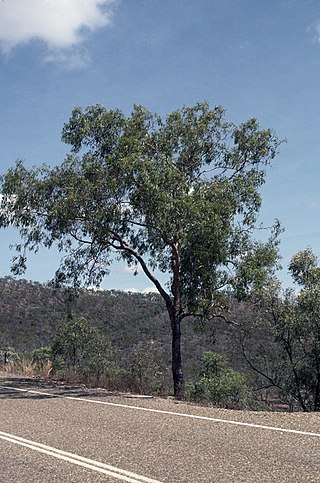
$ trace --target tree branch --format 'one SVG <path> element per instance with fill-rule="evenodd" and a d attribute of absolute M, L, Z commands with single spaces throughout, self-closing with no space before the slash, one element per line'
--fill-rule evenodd
<path fill-rule="evenodd" d="M 152 274 L 142 256 L 138 252 L 128 245 L 126 243 L 118 234 L 110 230 L 110 232 L 113 236 L 115 240 L 119 243 L 119 245 L 115 245 L 111 243 L 108 244 L 117 250 L 124 251 L 133 256 L 140 264 L 145 274 L 149 279 L 155 286 L 165 301 L 168 307 L 172 308 L 172 301 L 169 295 L 164 289 L 157 278 Z"/>
<path fill-rule="evenodd" d="M 276 387 L 281 390 L 282 390 L 282 387 L 277 384 L 269 375 L 265 373 L 260 370 L 254 365 L 253 364 L 247 356 L 246 354 L 244 342 L 243 338 L 241 339 L 241 343 L 242 353 L 244 358 L 247 363 L 252 370 L 260 375 L 266 379 L 270 382 L 271 386 Z"/>

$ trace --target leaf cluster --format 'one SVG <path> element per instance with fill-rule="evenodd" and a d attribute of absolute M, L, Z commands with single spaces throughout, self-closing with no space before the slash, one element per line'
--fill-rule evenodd
<path fill-rule="evenodd" d="M 18 253 L 12 271 L 18 275 L 26 269 L 28 251 L 36 251 L 42 246 L 49 248 L 55 243 L 62 254 L 62 263 L 55 276 L 56 285 L 99 285 L 110 269 L 110 264 L 115 257 L 125 260 L 129 265 L 140 266 L 170 307 L 174 300 L 174 310 L 182 316 L 205 314 L 222 308 L 221 295 L 223 290 L 234 288 L 239 297 L 247 294 L 255 284 L 263 284 L 268 273 L 275 265 L 277 258 L 277 238 L 279 231 L 276 227 L 267 243 L 256 243 L 252 239 L 261 203 L 260 188 L 265 180 L 266 168 L 277 153 L 280 142 L 271 130 L 261 130 L 256 120 L 252 119 L 238 126 L 226 121 L 224 110 L 219 106 L 212 109 L 206 102 L 174 111 L 164 119 L 140 106 L 134 106 L 132 113 L 127 117 L 119 110 L 107 110 L 102 106 L 91 106 L 84 110 L 76 108 L 63 128 L 62 140 L 71 145 L 71 152 L 63 163 L 51 169 L 47 166 L 27 170 L 20 161 L 3 176 L 0 227 L 14 225 L 19 229 L 22 243 L 15 246 Z M 155 275 L 155 268 L 167 274 L 170 280 L 166 288 Z"/>

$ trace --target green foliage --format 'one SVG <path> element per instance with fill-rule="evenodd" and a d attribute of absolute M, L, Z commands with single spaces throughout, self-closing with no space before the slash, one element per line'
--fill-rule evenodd
<path fill-rule="evenodd" d="M 0 227 L 16 226 L 21 234 L 21 243 L 16 245 L 17 255 L 12 268 L 14 273 L 21 274 L 26 268 L 28 251 L 37 252 L 39 248 L 56 246 L 65 255 L 55 277 L 55 286 L 72 285 L 76 288 L 100 284 L 115 257 L 134 267 L 140 266 L 165 301 L 172 330 L 174 393 L 180 397 L 184 391 L 180 349 L 180 325 L 182 320 L 191 314 L 206 319 L 220 313 L 228 304 L 227 294 L 233 289 L 239 298 L 245 298 L 255 286 L 261 288 L 276 266 L 279 226 L 276 222 L 266 243 L 252 240 L 261 204 L 260 188 L 265 181 L 266 169 L 276 154 L 280 142 L 270 129 L 261 129 L 254 118 L 238 126 L 226 121 L 224 110 L 219 106 L 212 108 L 205 102 L 174 111 L 164 119 L 140 106 L 135 106 L 127 118 L 120 110 L 107 110 L 102 106 L 91 106 L 84 110 L 76 107 L 63 129 L 62 140 L 71 145 L 71 152 L 63 163 L 52 169 L 46 166 L 29 170 L 20 161 L 4 175 L 1 187 Z M 155 274 L 155 268 L 167 274 L 170 283 L 165 286 Z"/>
<path fill-rule="evenodd" d="M 306 287 L 310 287 L 319 285 L 320 281 L 320 269 L 317 265 L 317 258 L 314 254 L 310 248 L 304 250 L 299 252 L 293 256 L 290 262 L 289 266 L 289 270 L 291 274 L 294 281 L 300 285 Z"/>
<path fill-rule="evenodd" d="M 194 382 L 189 382 L 186 387 L 186 394 L 188 399 L 198 402 L 209 402 L 219 406 L 230 408 L 239 408 L 248 406 L 251 400 L 252 396 L 245 376 L 227 366 L 227 357 L 211 352 L 204 352 L 202 362 L 202 367 L 200 372 L 199 379 Z"/>
<path fill-rule="evenodd" d="M 144 271 L 165 297 L 165 289 L 153 277 L 144 262 L 169 274 L 172 279 L 172 291 L 179 281 L 179 293 L 183 297 L 185 314 L 190 308 L 208 308 L 218 290 L 229 285 L 241 286 L 241 292 L 247 292 L 253 282 L 262 283 L 267 270 L 271 270 L 276 258 L 276 241 L 277 227 L 268 244 L 251 242 L 250 236 L 254 228 L 261 201 L 259 189 L 265 180 L 265 168 L 276 155 L 279 141 L 270 130 L 260 130 L 257 121 L 253 119 L 237 127 L 226 121 L 224 111 L 220 106 L 210 110 L 207 102 L 175 111 L 163 119 L 140 106 L 135 106 L 130 116 L 126 118 L 121 111 L 108 111 L 101 106 L 92 106 L 83 111 L 77 107 L 63 130 L 63 140 L 71 145 L 72 152 L 62 164 L 52 169 L 46 166 L 27 170 L 21 161 L 4 176 L 1 190 L 3 194 L 0 227 L 13 224 L 19 228 L 23 243 L 16 246 L 18 254 L 13 270 L 18 274 L 25 269 L 27 250 L 37 251 L 40 245 L 50 247 L 55 243 L 68 254 L 56 276 L 57 284 L 72 282 L 77 286 L 81 283 L 98 284 L 107 273 L 113 251 L 130 264 L 140 263 Z"/>
<path fill-rule="evenodd" d="M 160 367 L 155 361 L 154 356 L 151 352 L 141 348 L 138 348 L 133 351 L 129 360 L 129 367 L 128 374 L 136 391 L 140 393 L 153 393 L 161 394 L 164 390 L 164 375 Z"/>
<path fill-rule="evenodd" d="M 289 266 L 289 270 L 295 282 L 299 284 L 299 293 L 292 289 L 282 291 L 280 284 L 275 282 L 258 295 L 261 311 L 261 316 L 256 325 L 246 328 L 247 336 L 261 339 L 265 341 L 264 346 L 256 355 L 246 349 L 246 340 L 243 341 L 244 354 L 250 366 L 257 375 L 258 383 L 264 387 L 266 380 L 268 388 L 273 387 L 273 393 L 283 402 L 293 409 L 297 407 L 305 411 L 320 411 L 320 269 L 317 265 L 317 258 L 309 248 L 293 256 Z"/>
<path fill-rule="evenodd" d="M 31 361 L 32 363 L 35 367 L 36 371 L 40 372 L 46 364 L 50 363 L 52 360 L 52 352 L 50 347 L 41 347 L 34 350 L 31 355 Z"/>
<path fill-rule="evenodd" d="M 291 385 L 291 392 L 295 394 L 303 408 L 306 410 L 311 410 L 320 411 L 320 269 L 317 265 L 317 259 L 310 249 L 297 253 L 292 259 L 289 268 L 293 277 L 300 285 L 300 291 L 294 299 L 291 305 L 291 314 L 293 311 L 294 317 L 288 317 L 285 322 L 285 336 L 291 346 L 286 349 L 290 360 L 294 358 L 295 362 L 291 364 L 292 368 Z"/>
<path fill-rule="evenodd" d="M 20 360 L 20 356 L 13 347 L 8 346 L 0 350 L 0 365 L 4 365 L 10 363 L 18 363 Z"/>
<path fill-rule="evenodd" d="M 91 376 L 99 380 L 102 376 L 111 376 L 113 369 L 113 365 L 111 361 L 113 354 L 113 350 L 110 343 L 93 325 L 83 318 L 79 318 L 62 324 L 55 337 L 52 346 L 52 353 L 53 367 L 55 371 L 70 372 L 83 376 Z"/>

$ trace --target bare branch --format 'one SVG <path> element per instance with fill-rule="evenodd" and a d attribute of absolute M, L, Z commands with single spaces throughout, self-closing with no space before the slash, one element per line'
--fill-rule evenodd
<path fill-rule="evenodd" d="M 133 256 L 140 264 L 145 274 L 149 279 L 155 286 L 165 301 L 168 306 L 172 307 L 172 301 L 170 296 L 164 289 L 157 278 L 152 274 L 142 256 L 135 250 L 126 243 L 117 233 L 110 231 L 110 232 L 114 237 L 115 241 L 116 241 L 120 244 L 117 245 L 110 243 L 111 246 L 117 250 L 125 251 L 127 253 Z"/>
<path fill-rule="evenodd" d="M 230 319 L 224 315 L 222 314 L 215 314 L 210 318 L 212 319 L 216 318 L 220 318 L 226 322 L 227 323 L 239 327 L 244 325 L 240 323 Z"/>

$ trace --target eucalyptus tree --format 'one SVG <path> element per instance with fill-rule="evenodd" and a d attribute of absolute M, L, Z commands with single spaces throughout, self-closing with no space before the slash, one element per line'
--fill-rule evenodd
<path fill-rule="evenodd" d="M 256 375 L 260 387 L 271 389 L 271 392 L 293 409 L 297 407 L 305 411 L 320 411 L 320 269 L 317 258 L 310 248 L 294 254 L 288 268 L 293 280 L 298 286 L 298 290 L 291 288 L 283 290 L 280 283 L 275 280 L 258 293 L 256 308 L 256 323 L 240 328 L 244 331 L 242 342 L 243 354 L 249 365 Z M 250 338 L 260 342 L 259 346 L 251 343 L 251 351 L 249 347 Z"/>
<path fill-rule="evenodd" d="M 252 119 L 238 126 L 225 120 L 225 111 L 220 107 L 210 108 L 206 102 L 190 107 L 184 107 L 163 118 L 140 106 L 135 106 L 128 117 L 120 110 L 107 110 L 101 105 L 74 109 L 62 132 L 62 140 L 71 145 L 71 152 L 61 164 L 52 168 L 45 166 L 28 169 L 20 161 L 4 175 L 2 182 L 2 203 L 0 226 L 15 225 L 20 231 L 21 243 L 16 246 L 18 253 L 13 262 L 13 273 L 19 273 L 26 268 L 28 250 L 37 251 L 41 245 L 49 248 L 56 244 L 61 253 L 61 264 L 55 275 L 56 284 L 99 285 L 110 270 L 110 265 L 115 256 L 135 267 L 139 266 L 161 295 L 165 303 L 172 330 L 172 367 L 175 397 L 182 398 L 184 385 L 181 357 L 181 324 L 188 315 L 203 318 L 222 316 L 226 305 L 225 293 L 233 289 L 239 297 L 246 295 L 254 284 L 261 285 L 277 259 L 278 223 L 271 228 L 269 240 L 263 242 L 252 239 L 261 203 L 260 187 L 265 183 L 266 168 L 275 156 L 280 142 L 270 129 L 260 129 L 257 121 Z M 161 272 L 167 273 L 168 282 L 162 282 Z"/>
<path fill-rule="evenodd" d="M 282 345 L 285 351 L 290 372 L 287 385 L 289 390 L 300 405 L 304 411 L 320 411 L 320 269 L 317 258 L 311 249 L 307 248 L 295 254 L 290 261 L 289 270 L 295 283 L 299 285 L 299 291 L 294 295 L 291 305 L 291 310 L 283 312 L 288 316 L 280 318 L 277 332 L 278 340 Z"/>

